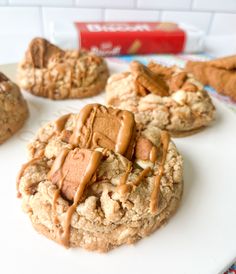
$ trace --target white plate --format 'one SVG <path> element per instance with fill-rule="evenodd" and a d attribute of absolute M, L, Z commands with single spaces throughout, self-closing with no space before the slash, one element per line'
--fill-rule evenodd
<path fill-rule="evenodd" d="M 0 223 L 0 273 L 30 274 L 55 273 L 112 274 L 129 273 L 142 274 L 146 273 L 203 274 L 214 274 L 219 273 L 228 266 L 236 258 L 236 164 L 236 116 L 217 101 L 213 101 L 217 108 L 217 120 L 213 126 L 193 136 L 175 140 L 179 150 L 184 157 L 185 165 L 185 188 L 182 203 L 179 209 L 166 226 L 132 246 L 122 246 L 107 254 L 100 254 L 79 249 L 66 249 L 40 235 L 33 229 L 27 216 L 21 210 L 21 201 L 16 199 L 15 179 L 22 163 L 26 162 L 26 144 L 34 135 L 36 130 L 47 121 L 54 119 L 67 112 L 79 111 L 83 105 L 92 102 L 104 102 L 104 94 L 89 99 L 79 100 L 53 101 L 35 97 L 24 93 L 29 103 L 31 115 L 24 128 L 8 141 L 0 146 L 0 174 L 1 178 L 0 195 L 0 208 L 1 212 Z M 14 75 L 16 66 L 2 67 L 0 69 Z M 110 64 L 111 70 L 116 71 L 124 69 L 125 65 Z"/>

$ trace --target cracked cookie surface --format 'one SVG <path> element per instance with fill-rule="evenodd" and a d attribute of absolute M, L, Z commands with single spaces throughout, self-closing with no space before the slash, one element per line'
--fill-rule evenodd
<path fill-rule="evenodd" d="M 203 88 L 202 84 L 194 79 L 192 75 L 187 73 L 178 67 L 165 67 L 155 63 L 150 62 L 147 67 L 135 61 L 130 64 L 130 71 L 113 75 L 108 80 L 106 91 L 106 99 L 108 106 L 111 106 L 132 111 L 135 115 L 136 122 L 146 125 L 156 126 L 161 129 L 166 130 L 173 136 L 187 136 L 209 125 L 215 117 L 215 108 L 208 94 Z"/>
<path fill-rule="evenodd" d="M 159 227 L 165 223 L 176 210 L 180 202 L 183 189 L 183 161 L 168 133 L 151 126 L 141 127 L 135 123 L 133 114 L 127 111 L 105 107 L 97 104 L 85 106 L 78 114 L 68 114 L 46 125 L 38 131 L 36 138 L 29 146 L 29 162 L 22 166 L 17 182 L 18 193 L 22 200 L 23 210 L 28 214 L 35 229 L 49 238 L 68 247 L 78 247 L 105 252 L 120 245 L 133 243 L 155 231 Z"/>
<path fill-rule="evenodd" d="M 22 127 L 29 114 L 27 104 L 22 95 L 18 86 L 14 83 L 9 80 L 4 74 L 0 73 L 0 144 L 9 138 L 18 130 Z"/>
<path fill-rule="evenodd" d="M 18 81 L 20 86 L 27 91 L 35 95 L 56 100 L 59 99 L 80 98 L 93 96 L 101 92 L 105 87 L 109 72 L 105 60 L 90 52 L 85 51 L 71 50 L 64 51 L 60 49 L 46 40 L 41 38 L 36 38 L 32 40 L 26 53 L 24 58 L 18 66 Z"/>

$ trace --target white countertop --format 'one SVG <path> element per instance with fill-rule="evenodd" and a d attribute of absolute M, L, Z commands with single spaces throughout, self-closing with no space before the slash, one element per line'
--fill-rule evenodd
<path fill-rule="evenodd" d="M 34 231 L 27 217 L 21 210 L 20 201 L 14 198 L 15 192 L 15 177 L 22 163 L 26 162 L 26 145 L 33 137 L 37 129 L 46 122 L 66 113 L 80 109 L 86 103 L 104 103 L 104 92 L 95 97 L 78 100 L 63 100 L 55 101 L 33 96 L 25 92 L 24 95 L 28 102 L 31 114 L 24 127 L 0 148 L 0 161 L 2 182 L 0 208 L 7 209 L 1 211 L 1 218 L 5 222 L 0 227 L 0 257 L 2 258 L 0 267 L 1 273 L 8 274 L 14 273 L 21 274 L 32 274 L 32 268 L 34 274 L 51 273 L 63 274 L 68 273 L 99 274 L 122 274 L 132 273 L 141 274 L 145 273 L 178 274 L 218 274 L 235 260 L 236 248 L 235 242 L 236 212 L 235 156 L 236 152 L 235 142 L 236 136 L 235 126 L 236 116 L 218 100 L 213 100 L 217 110 L 217 118 L 214 124 L 198 134 L 184 138 L 176 138 L 174 141 L 183 157 L 185 165 L 184 174 L 184 191 L 181 205 L 177 212 L 165 227 L 133 246 L 124 246 L 116 249 L 108 254 L 99 254 L 95 252 L 87 252 L 81 249 L 72 249 L 68 250 L 60 247 Z M 108 61 L 109 69 L 114 72 L 120 72 L 127 69 L 127 64 Z M 8 76 L 15 75 L 16 67 L 11 66 Z"/>
<path fill-rule="evenodd" d="M 0 64 L 13 63 L 18 62 L 22 57 L 31 39 L 33 38 L 32 35 L 25 34 L 21 34 L 12 36 L 5 34 L 0 36 Z M 228 35 L 223 36 L 207 36 L 205 43 L 205 52 L 212 56 L 218 57 L 228 55 L 236 54 L 236 36 Z"/>

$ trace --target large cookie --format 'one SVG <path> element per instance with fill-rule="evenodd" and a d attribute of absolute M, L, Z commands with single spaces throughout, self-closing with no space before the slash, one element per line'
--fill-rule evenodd
<path fill-rule="evenodd" d="M 144 129 L 136 126 L 133 114 L 127 111 L 105 107 L 97 104 L 85 106 L 78 114 L 68 114 L 49 124 L 40 129 L 35 139 L 29 146 L 30 157 L 29 162 L 23 165 L 17 180 L 18 196 L 22 197 L 23 209 L 29 216 L 34 227 L 49 238 L 68 247 L 81 247 L 91 250 L 107 251 L 117 246 L 128 243 L 133 243 L 153 232 L 170 218 L 177 208 L 181 199 L 183 188 L 183 167 L 182 158 L 177 151 L 175 145 L 170 141 L 168 133 L 157 128 L 149 126 Z"/>
<path fill-rule="evenodd" d="M 18 70 L 18 77 L 19 85 L 24 89 L 35 95 L 52 99 L 56 99 L 79 98 L 92 96 L 97 94 L 104 89 L 108 76 L 108 69 L 104 59 L 86 51 L 80 51 L 76 50 L 72 51 L 65 51 L 60 49 L 46 40 L 41 38 L 35 38 L 31 42 L 23 60 L 19 65 Z"/>
<path fill-rule="evenodd" d="M 106 88 L 107 104 L 111 106 L 132 111 L 135 115 L 136 122 L 146 125 L 157 126 L 161 129 L 166 130 L 173 136 L 186 136 L 194 133 L 209 125 L 214 118 L 215 112 L 215 108 L 208 94 L 203 88 L 202 84 L 194 79 L 192 75 L 177 67 L 165 67 L 152 62 L 147 67 L 134 60 L 130 65 L 130 70 L 123 73 L 113 75 L 108 79 L 108 83 Z"/>
<path fill-rule="evenodd" d="M 14 134 L 18 130 L 22 127 L 24 123 L 28 116 L 28 108 L 26 102 L 23 97 L 18 86 L 14 83 L 9 80 L 4 74 L 0 73 L 0 144 L 2 143 Z"/>

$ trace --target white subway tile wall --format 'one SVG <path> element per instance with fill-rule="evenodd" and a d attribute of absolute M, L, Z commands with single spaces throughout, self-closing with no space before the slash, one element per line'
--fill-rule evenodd
<path fill-rule="evenodd" d="M 191 4 L 192 0 L 166 0 L 162 1 L 154 0 L 138 0 L 137 4 L 138 8 L 154 8 L 159 9 L 181 10 L 187 10 L 191 8 Z"/>
<path fill-rule="evenodd" d="M 38 35 L 44 35 L 48 38 L 50 21 L 64 21 L 68 22 L 79 21 L 107 21 L 111 20 L 116 21 L 136 21 L 134 20 L 149 21 L 162 20 L 180 22 L 191 24 L 201 28 L 206 34 L 215 35 L 236 34 L 236 0 L 166 0 L 162 1 L 158 0 L 120 0 L 116 1 L 108 0 L 0 0 L 0 22 L 1 26 L 8 26 L 0 29 L 0 35 L 6 35 L 6 33 L 20 35 L 20 33 L 27 36 Z"/>
<path fill-rule="evenodd" d="M 121 10 L 113 9 L 107 9 L 105 10 L 104 19 L 106 21 L 134 21 L 138 20 L 143 21 L 158 21 L 160 18 L 160 12 L 156 10 L 136 10 L 130 9 L 132 10 L 127 10 L 119 9 Z"/>
<path fill-rule="evenodd" d="M 20 60 L 24 51 L 27 47 L 32 38 L 43 35 L 42 29 L 40 9 L 37 7 L 15 7 L 13 8 L 8 6 L 4 7 L 0 6 L 0 48 L 1 52 L 0 57 L 0 64 L 7 62 L 11 62 L 16 60 Z M 9 44 L 9 38 L 11 42 Z"/>
<path fill-rule="evenodd" d="M 103 20 L 103 13 L 101 9 L 85 8 L 80 8 L 76 7 L 72 8 L 59 8 L 47 7 L 43 7 L 42 10 L 42 19 L 43 23 L 44 35 L 45 37 L 49 37 L 49 34 L 50 22 L 73 22 L 78 21 L 76 22 L 83 21 L 99 21 Z"/>
<path fill-rule="evenodd" d="M 79 6 L 84 7 L 100 7 L 107 8 L 105 7 L 116 8 L 134 8 L 135 6 L 135 0 L 114 0 L 116 1 L 108 0 L 76 0 L 76 4 Z"/>
<path fill-rule="evenodd" d="M 229 35 L 236 35 L 236 14 L 221 13 L 218 13 L 214 14 L 211 26 L 209 30 L 209 34 L 214 35 L 222 35 L 220 34 Z"/>
<path fill-rule="evenodd" d="M 236 1 L 234 0 L 193 0 L 193 9 L 195 9 L 207 11 L 211 11 L 228 12 L 236 12 Z"/>
<path fill-rule="evenodd" d="M 40 6 L 38 5 L 45 6 L 72 6 L 74 2 L 74 0 L 9 0 L 9 4 L 11 5 L 15 5 L 32 6 Z"/>
<path fill-rule="evenodd" d="M 201 29 L 207 33 L 209 26 L 211 22 L 212 14 L 209 12 L 203 12 L 183 11 L 163 11 L 161 15 L 161 20 L 164 21 L 172 21 L 179 22 L 183 23 L 190 24 L 199 28 L 200 29 Z"/>
<path fill-rule="evenodd" d="M 0 0 L 0 5 L 6 5 L 7 4 L 7 0 Z"/>
<path fill-rule="evenodd" d="M 41 35 L 42 33 L 42 27 L 40 23 L 41 20 L 40 9 L 36 7 L 15 7 L 13 8 L 8 6 L 6 7 L 0 7 L 0 27 L 1 25 L 0 32 L 2 34 L 18 34 L 20 33 L 30 35 Z"/>

